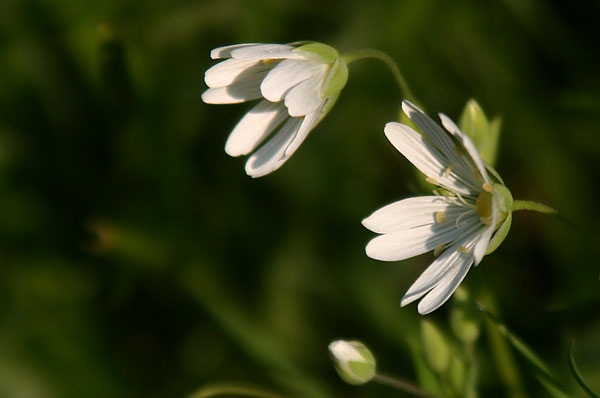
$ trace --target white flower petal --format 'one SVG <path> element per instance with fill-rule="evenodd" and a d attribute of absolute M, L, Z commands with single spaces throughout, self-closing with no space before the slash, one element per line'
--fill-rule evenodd
<path fill-rule="evenodd" d="M 499 216 L 496 202 L 494 198 L 492 198 L 492 221 L 490 226 L 482 233 L 480 238 L 475 245 L 473 250 L 474 258 L 474 262 L 475 266 L 479 265 L 484 256 L 488 249 L 490 241 L 492 235 L 495 230 L 496 224 Z"/>
<path fill-rule="evenodd" d="M 414 197 L 398 201 L 383 207 L 376 211 L 371 215 L 363 220 L 362 224 L 371 231 L 382 234 L 428 225 L 435 223 L 436 216 L 436 212 L 444 212 L 446 218 L 451 213 L 457 213 L 463 211 L 460 207 L 453 204 L 446 198 L 437 196 L 426 196 L 424 197 Z M 448 218 L 443 222 L 451 222 Z"/>
<path fill-rule="evenodd" d="M 418 304 L 418 311 L 421 315 L 425 315 L 437 309 L 448 300 L 453 293 L 460 284 L 468 272 L 473 262 L 473 256 L 463 254 L 457 261 L 452 264 L 452 269 L 448 271 L 443 280 L 430 291 Z"/>
<path fill-rule="evenodd" d="M 257 72 L 271 68 L 260 61 L 248 60 L 228 59 L 221 62 L 208 69 L 205 73 L 205 82 L 210 88 L 227 86 L 232 83 L 242 74 L 250 68 L 254 67 L 253 70 Z"/>
<path fill-rule="evenodd" d="M 271 59 L 294 58 L 302 58 L 302 56 L 293 52 L 294 47 L 289 45 L 277 44 L 256 44 L 258 45 L 240 47 L 231 51 L 231 58 L 244 59 L 262 60 Z"/>
<path fill-rule="evenodd" d="M 394 147 L 424 174 L 435 179 L 443 186 L 457 193 L 465 195 L 471 194 L 480 188 L 465 184 L 463 180 L 458 180 L 455 175 L 451 174 L 446 175 L 446 171 L 452 166 L 436 147 L 422 135 L 418 133 L 408 126 L 395 122 L 390 122 L 386 124 L 384 131 L 387 137 Z"/>
<path fill-rule="evenodd" d="M 480 226 L 476 224 L 476 228 L 470 230 L 471 233 L 458 240 L 448 248 L 437 258 L 428 267 L 410 287 L 401 300 L 401 306 L 404 306 L 420 298 L 443 281 L 455 266 L 467 258 L 473 258 L 472 253 L 464 253 L 458 250 L 458 246 L 469 247 L 473 246 L 473 242 L 479 237 Z"/>
<path fill-rule="evenodd" d="M 286 149 L 284 155 L 286 159 L 292 155 L 302 143 L 310 132 L 319 122 L 323 115 L 319 112 L 313 112 L 313 113 L 306 115 L 296 135 L 293 139 L 290 144 Z"/>
<path fill-rule="evenodd" d="M 290 116 L 297 117 L 304 116 L 312 112 L 315 112 L 324 103 L 324 99 L 320 96 L 321 89 L 321 85 L 323 81 L 323 74 L 315 75 L 293 87 L 285 97 L 284 103 L 288 109 Z"/>
<path fill-rule="evenodd" d="M 479 172 L 482 176 L 484 180 L 483 182 L 491 184 L 492 183 L 487 173 L 485 165 L 479 153 L 474 144 L 468 136 L 458 128 L 458 127 L 450 118 L 445 115 L 440 113 L 439 116 L 441 120 L 443 126 L 452 134 L 459 139 L 463 146 L 467 151 L 471 158 L 475 164 Z"/>
<path fill-rule="evenodd" d="M 216 48 L 212 50 L 210 55 L 212 59 L 226 58 L 231 57 L 231 51 L 239 48 L 258 45 L 256 44 L 258 43 L 246 43 L 242 44 L 230 45 Z"/>
<path fill-rule="evenodd" d="M 452 221 L 441 224 L 431 224 L 381 235 L 371 240 L 366 247 L 366 252 L 368 256 L 374 259 L 384 261 L 397 261 L 416 256 L 435 249 L 440 244 L 446 244 L 460 238 L 461 235 L 465 229 L 471 230 L 474 225 L 480 224 L 478 217 L 467 217 L 461 224 L 461 228 L 457 228 Z"/>
<path fill-rule="evenodd" d="M 245 168 L 247 174 L 253 177 L 261 177 L 279 168 L 288 158 L 283 156 L 286 149 L 294 138 L 300 127 L 303 119 L 299 118 L 289 118 L 287 121 L 275 135 L 248 159 Z"/>
<path fill-rule="evenodd" d="M 231 133 L 228 138 L 225 147 L 226 153 L 231 156 L 236 156 L 245 155 L 249 153 L 253 150 L 273 131 L 288 117 L 287 110 L 282 103 L 273 103 L 269 101 L 263 100 L 251 110 L 240 120 Z"/>
<path fill-rule="evenodd" d="M 405 100 L 402 103 L 403 111 L 415 124 L 433 143 L 442 153 L 447 159 L 449 164 L 452 164 L 454 168 L 453 172 L 460 176 L 467 183 L 473 181 L 474 177 L 472 171 L 472 167 L 463 156 L 458 153 L 452 140 L 449 136 L 434 120 L 409 101 Z"/>
<path fill-rule="evenodd" d="M 225 87 L 210 88 L 202 94 L 202 99 L 205 103 L 212 104 L 227 104 L 240 103 L 251 100 L 261 98 L 260 92 L 256 87 L 242 86 L 237 86 L 233 88 L 230 85 Z"/>
<path fill-rule="evenodd" d="M 264 97 L 269 100 L 274 102 L 281 101 L 283 97 L 292 87 L 314 75 L 319 74 L 326 66 L 305 60 L 289 59 L 284 60 L 269 72 L 261 84 L 261 91 Z"/>
<path fill-rule="evenodd" d="M 238 75 L 233 83 L 224 87 L 220 87 L 210 88 L 202 94 L 202 98 L 205 103 L 216 104 L 221 104 L 238 103 L 261 98 L 260 87 L 260 83 L 269 70 L 260 69 L 258 66 L 248 68 L 242 73 Z"/>

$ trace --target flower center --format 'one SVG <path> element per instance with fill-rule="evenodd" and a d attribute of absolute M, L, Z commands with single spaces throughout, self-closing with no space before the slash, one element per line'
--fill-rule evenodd
<path fill-rule="evenodd" d="M 476 202 L 476 206 L 477 212 L 480 217 L 481 222 L 486 225 L 491 225 L 492 221 L 492 200 L 493 196 L 490 192 L 484 191 L 479 196 Z"/>

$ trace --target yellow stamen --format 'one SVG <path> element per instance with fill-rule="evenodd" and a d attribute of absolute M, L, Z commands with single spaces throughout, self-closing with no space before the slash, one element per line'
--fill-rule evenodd
<path fill-rule="evenodd" d="M 442 253 L 445 248 L 445 244 L 443 243 L 439 243 L 435 248 L 433 254 L 436 258 L 437 257 Z"/>
<path fill-rule="evenodd" d="M 492 221 L 492 207 L 493 203 L 492 200 L 493 196 L 491 193 L 484 191 L 479 196 L 476 202 L 476 206 L 477 212 L 480 217 L 480 221 L 485 225 L 491 225 Z"/>
<path fill-rule="evenodd" d="M 482 184 L 482 188 L 487 192 L 492 192 L 492 186 L 491 184 L 486 182 L 487 183 Z"/>
<path fill-rule="evenodd" d="M 464 253 L 466 254 L 470 252 L 470 249 L 467 248 L 463 246 L 458 246 L 458 251 L 462 252 L 460 253 Z"/>
<path fill-rule="evenodd" d="M 438 224 L 440 224 L 444 223 L 447 219 L 447 215 L 446 213 L 441 211 L 437 211 L 436 213 L 435 211 L 435 219 Z"/>
<path fill-rule="evenodd" d="M 454 165 L 452 164 L 445 170 L 444 175 L 444 177 L 448 177 L 451 173 L 453 168 L 454 168 Z"/>
<path fill-rule="evenodd" d="M 263 64 L 267 65 L 275 61 L 275 59 L 266 59 L 262 60 Z"/>

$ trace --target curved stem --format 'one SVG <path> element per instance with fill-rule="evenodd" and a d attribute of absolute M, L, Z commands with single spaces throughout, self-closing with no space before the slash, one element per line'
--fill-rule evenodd
<path fill-rule="evenodd" d="M 513 200 L 513 206 L 512 211 L 528 210 L 535 211 L 546 214 L 558 214 L 558 211 L 546 205 L 537 202 L 521 200 Z"/>
<path fill-rule="evenodd" d="M 380 50 L 372 49 L 362 49 L 341 55 L 341 57 L 346 64 L 349 64 L 360 59 L 371 58 L 380 60 L 386 64 L 394 76 L 400 89 L 403 93 L 405 98 L 413 102 L 417 102 L 405 79 L 394 60 L 388 55 Z"/>
<path fill-rule="evenodd" d="M 418 397 L 427 398 L 441 398 L 436 395 L 431 394 L 412 384 L 396 378 L 378 373 L 374 376 L 373 381 L 383 385 L 386 385 L 397 389 L 411 394 Z"/>

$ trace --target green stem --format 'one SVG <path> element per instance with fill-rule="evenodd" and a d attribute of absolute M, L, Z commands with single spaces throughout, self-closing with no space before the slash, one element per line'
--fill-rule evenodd
<path fill-rule="evenodd" d="M 512 211 L 528 210 L 532 211 L 536 211 L 541 213 L 555 215 L 553 214 L 558 214 L 558 211 L 546 205 L 539 203 L 531 201 L 519 200 L 513 200 L 513 206 Z"/>
<path fill-rule="evenodd" d="M 575 341 L 573 340 L 570 345 L 568 357 L 569 363 L 569 367 L 574 377 L 579 385 L 587 394 L 591 398 L 600 398 L 600 396 L 595 393 L 586 383 L 575 361 L 573 352 Z"/>
<path fill-rule="evenodd" d="M 441 398 L 438 396 L 425 391 L 418 387 L 412 384 L 394 377 L 389 376 L 378 373 L 374 377 L 372 381 L 380 384 L 389 386 L 397 389 L 411 394 L 418 397 L 427 398 Z"/>
<path fill-rule="evenodd" d="M 587 232 L 578 227 L 575 223 L 565 217 L 556 210 L 546 205 L 539 203 L 531 201 L 519 200 L 514 200 L 513 203 L 512 211 L 528 210 L 535 211 L 553 216 L 556 219 L 561 222 L 566 226 L 578 233 L 589 242 L 597 244 L 600 243 L 598 239 Z"/>
<path fill-rule="evenodd" d="M 557 379 L 555 377 L 544 362 L 520 339 L 510 331 L 507 327 L 500 319 L 480 303 L 479 310 L 482 312 L 495 328 L 528 363 L 532 367 L 539 377 L 545 387 L 550 388 L 553 392 L 558 392 L 561 397 L 566 397 L 570 396 L 561 382 Z"/>
<path fill-rule="evenodd" d="M 403 93 L 405 98 L 413 102 L 417 102 L 405 79 L 394 60 L 388 55 L 380 50 L 372 49 L 362 49 L 360 50 L 356 50 L 352 52 L 344 54 L 340 57 L 347 65 L 355 61 L 368 58 L 378 59 L 386 64 L 394 76 L 400 89 Z"/>

